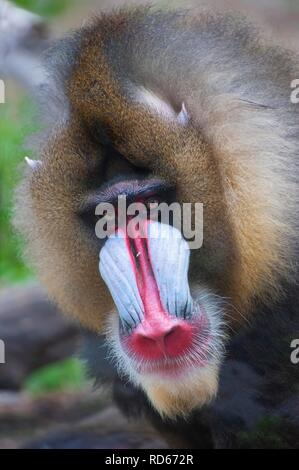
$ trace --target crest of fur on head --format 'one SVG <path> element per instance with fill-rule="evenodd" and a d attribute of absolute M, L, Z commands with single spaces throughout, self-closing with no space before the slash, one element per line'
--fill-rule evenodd
<path fill-rule="evenodd" d="M 99 275 L 95 244 L 87 234 L 77 215 L 83 199 L 95 182 L 99 185 L 104 178 L 107 165 L 107 150 L 110 144 L 129 166 L 139 167 L 174 184 L 178 202 L 202 202 L 204 206 L 204 246 L 196 253 L 192 253 L 191 280 L 195 288 L 203 281 L 215 294 L 230 299 L 223 311 L 228 322 L 237 323 L 250 314 L 255 301 L 272 302 L 295 276 L 296 231 L 298 227 L 298 110 L 290 99 L 290 84 L 298 74 L 298 62 L 289 52 L 266 43 L 245 20 L 206 13 L 196 15 L 192 12 L 163 12 L 141 7 L 99 16 L 71 36 L 55 44 L 47 59 L 51 75 L 47 96 L 55 106 L 47 134 L 41 136 L 36 163 L 28 162 L 33 171 L 26 172 L 17 194 L 16 225 L 27 238 L 29 255 L 50 295 L 65 312 L 73 316 L 89 329 L 97 332 L 102 331 L 113 306 L 112 299 Z M 194 388 L 177 383 L 172 391 L 162 383 L 142 382 L 153 403 L 162 414 L 173 415 L 194 407 L 208 401 L 216 393 L 218 368 L 210 367 L 202 376 L 202 380 L 193 380 Z"/>

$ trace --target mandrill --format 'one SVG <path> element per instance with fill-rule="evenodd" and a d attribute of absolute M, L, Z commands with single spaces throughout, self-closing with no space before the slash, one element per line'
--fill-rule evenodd
<path fill-rule="evenodd" d="M 194 447 L 261 447 L 271 445 L 299 448 L 299 421 L 298 402 L 299 368 L 291 362 L 291 341 L 299 337 L 297 270 L 299 107 L 291 102 L 291 83 L 299 75 L 299 62 L 291 52 L 268 44 L 246 20 L 223 15 L 185 11 L 170 12 L 140 7 L 99 16 L 73 34 L 54 45 L 45 57 L 50 79 L 43 92 L 47 105 L 42 112 L 47 118 L 48 128 L 40 137 L 35 160 L 26 159 L 29 166 L 17 193 L 15 221 L 28 243 L 28 255 L 50 295 L 63 311 L 79 321 L 86 331 L 85 357 L 96 380 L 113 382 L 115 399 L 127 413 L 145 412 L 156 426 L 174 439 L 175 445 Z M 192 205 L 192 228 L 195 234 L 202 229 L 194 221 L 195 204 L 201 203 L 203 208 L 203 244 L 195 248 L 171 218 L 166 222 L 153 210 L 163 204 Z M 135 203 L 147 208 L 131 234 L 126 230 L 134 217 L 128 213 L 105 237 L 98 236 L 96 227 L 108 225 L 107 212 L 98 209 L 102 204 L 116 209 L 120 198 L 126 198 L 126 208 Z M 109 374 L 99 367 L 103 337 L 110 366 Z"/>

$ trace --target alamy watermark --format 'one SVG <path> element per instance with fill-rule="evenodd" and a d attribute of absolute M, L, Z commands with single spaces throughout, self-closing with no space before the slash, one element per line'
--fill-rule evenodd
<path fill-rule="evenodd" d="M 299 364 L 299 339 L 295 339 L 291 342 L 290 346 L 293 350 L 290 358 L 292 363 L 296 365 Z"/>
<path fill-rule="evenodd" d="M 0 364 L 5 364 L 5 344 L 3 340 L 0 340 Z"/>
<path fill-rule="evenodd" d="M 293 90 L 291 94 L 291 103 L 296 104 L 298 104 L 299 102 L 299 79 L 294 79 L 291 83 L 291 87 Z"/>
<path fill-rule="evenodd" d="M 110 236 L 115 236 L 127 237 L 133 239 L 138 237 L 147 238 L 147 221 L 158 221 L 162 224 L 173 225 L 179 232 L 167 231 L 156 232 L 152 237 L 172 237 L 176 236 L 179 238 L 182 234 L 188 242 L 190 249 L 197 249 L 201 247 L 203 243 L 203 203 L 182 203 L 174 202 L 170 204 L 163 202 L 153 202 L 149 203 L 135 202 L 127 204 L 127 199 L 125 195 L 120 195 L 116 204 L 106 202 L 100 203 L 96 206 L 95 213 L 99 218 L 95 226 L 95 230 L 96 236 L 100 239 L 104 239 Z"/>
<path fill-rule="evenodd" d="M 0 79 L 0 104 L 4 104 L 5 102 L 5 83 L 4 81 Z"/>

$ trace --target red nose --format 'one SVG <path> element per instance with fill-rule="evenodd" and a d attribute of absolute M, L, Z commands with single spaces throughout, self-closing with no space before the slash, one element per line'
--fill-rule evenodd
<path fill-rule="evenodd" d="M 168 318 L 158 323 L 149 322 L 145 321 L 137 327 L 126 343 L 132 352 L 141 358 L 153 360 L 157 360 L 167 357 L 176 357 L 185 353 L 191 345 L 192 341 L 192 326 L 182 320 L 172 319 Z"/>

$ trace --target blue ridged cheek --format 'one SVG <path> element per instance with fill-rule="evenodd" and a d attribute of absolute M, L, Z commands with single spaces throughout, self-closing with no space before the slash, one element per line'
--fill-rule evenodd
<path fill-rule="evenodd" d="M 135 327 L 143 318 L 144 314 L 142 301 L 138 289 L 130 255 L 125 239 L 120 235 L 115 235 L 107 240 L 100 253 L 100 260 L 99 267 L 100 273 L 112 296 L 118 311 L 121 320 L 124 326 Z"/>
<path fill-rule="evenodd" d="M 183 238 L 179 230 L 169 225 L 153 222 L 148 225 L 148 237 L 149 251 L 153 270 L 157 283 L 163 307 L 172 315 L 179 316 L 191 316 L 193 308 L 193 301 L 190 292 L 188 278 L 188 274 L 190 255 L 190 250 L 188 244 Z"/>

